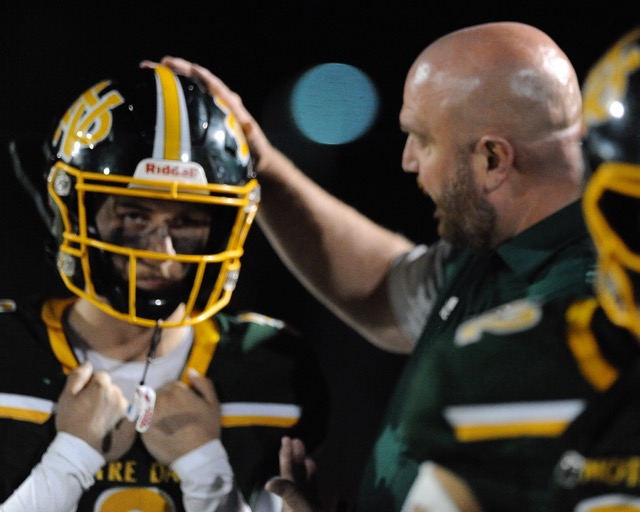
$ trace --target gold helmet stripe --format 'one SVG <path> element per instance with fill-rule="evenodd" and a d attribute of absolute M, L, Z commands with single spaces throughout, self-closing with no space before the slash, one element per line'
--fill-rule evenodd
<path fill-rule="evenodd" d="M 153 157 L 168 160 L 191 161 L 189 124 L 183 90 L 179 81 L 172 71 L 163 66 L 157 66 L 155 70 L 157 79 L 157 109 L 156 130 L 153 153 Z"/>

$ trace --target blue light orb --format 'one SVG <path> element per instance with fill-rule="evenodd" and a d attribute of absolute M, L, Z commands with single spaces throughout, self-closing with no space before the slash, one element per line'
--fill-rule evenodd
<path fill-rule="evenodd" d="M 291 99 L 291 108 L 294 121 L 299 130 L 308 138 L 319 143 L 333 145 L 344 144 L 355 140 L 367 132 L 372 125 L 378 113 L 379 105 L 378 93 L 371 79 L 362 71 L 355 67 L 339 63 L 326 63 L 312 68 L 303 74 L 293 87 Z"/>

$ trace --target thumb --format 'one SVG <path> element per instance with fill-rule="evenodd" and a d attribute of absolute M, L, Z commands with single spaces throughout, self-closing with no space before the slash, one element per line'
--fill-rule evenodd
<path fill-rule="evenodd" d="M 276 477 L 269 480 L 265 485 L 265 490 L 279 496 L 283 501 L 283 511 L 308 512 L 313 512 L 311 506 L 294 483 L 287 479 L 278 477 Z"/>
<path fill-rule="evenodd" d="M 71 395 L 75 395 L 83 389 L 90 380 L 93 373 L 93 368 L 91 362 L 86 361 L 77 368 L 72 371 L 67 379 L 65 387 L 65 391 L 70 393 Z"/>

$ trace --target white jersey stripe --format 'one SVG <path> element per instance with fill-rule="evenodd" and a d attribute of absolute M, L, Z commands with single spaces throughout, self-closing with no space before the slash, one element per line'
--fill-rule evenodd
<path fill-rule="evenodd" d="M 51 416 L 55 409 L 55 402 L 48 400 L 23 395 L 4 393 L 0 393 L 0 418 L 9 418 L 41 424 L 46 422 Z"/>
<path fill-rule="evenodd" d="M 301 416 L 301 407 L 293 404 L 234 402 L 221 404 L 221 424 L 226 427 L 249 426 L 276 426 L 287 427 L 296 424 Z M 0 418 L 10 418 L 39 423 L 43 423 L 55 412 L 55 402 L 48 400 L 17 394 L 0 393 Z"/>
<path fill-rule="evenodd" d="M 221 403 L 221 410 L 222 416 L 265 416 L 281 418 L 299 418 L 301 414 L 301 407 L 296 405 L 287 404 L 265 403 L 237 402 Z"/>
<path fill-rule="evenodd" d="M 568 400 L 471 405 L 467 406 L 450 406 L 445 409 L 444 416 L 453 429 L 457 439 L 464 442 L 517 437 L 523 436 L 554 437 L 562 434 L 570 422 L 578 416 L 585 407 L 585 401 L 576 399 Z"/>
<path fill-rule="evenodd" d="M 39 398 L 23 395 L 4 393 L 0 393 L 0 407 L 22 409 L 38 412 L 53 413 L 55 402 Z"/>
<path fill-rule="evenodd" d="M 465 406 L 453 406 L 445 408 L 445 417 L 452 426 L 503 424 L 537 421 L 544 422 L 558 420 L 569 421 L 575 418 L 584 408 L 584 400 L 567 400 L 536 402 L 523 402 L 492 404 L 485 404 Z"/>

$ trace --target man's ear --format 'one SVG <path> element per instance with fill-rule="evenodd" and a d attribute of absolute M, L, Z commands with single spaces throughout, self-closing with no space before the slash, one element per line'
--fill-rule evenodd
<path fill-rule="evenodd" d="M 476 154 L 481 156 L 480 160 L 483 170 L 484 179 L 482 184 L 485 191 L 490 192 L 498 188 L 507 178 L 513 164 L 514 156 L 514 150 L 512 145 L 505 139 L 501 137 L 490 135 L 485 135 L 480 138 L 476 144 Z"/>

